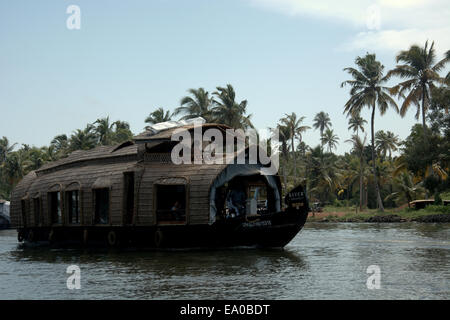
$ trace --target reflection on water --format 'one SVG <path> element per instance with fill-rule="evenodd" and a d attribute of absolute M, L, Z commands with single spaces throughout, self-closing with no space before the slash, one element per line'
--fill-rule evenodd
<path fill-rule="evenodd" d="M 17 244 L 15 230 L 0 231 L 0 299 L 387 299 L 450 299 L 450 224 L 401 224 L 311 223 L 283 250 L 232 249 L 210 250 L 184 250 L 157 252 L 97 250 L 76 250 L 23 247 Z M 74 263 L 81 268 L 81 290 L 66 289 L 66 267 Z M 367 290 L 367 266 L 376 264 L 381 267 L 381 290 Z"/>

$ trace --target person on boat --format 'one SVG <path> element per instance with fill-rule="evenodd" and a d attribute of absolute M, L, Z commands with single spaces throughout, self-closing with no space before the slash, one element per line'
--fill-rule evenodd
<path fill-rule="evenodd" d="M 228 195 L 227 200 L 228 207 L 235 212 L 236 216 L 239 216 L 245 214 L 245 206 L 246 196 L 244 191 L 242 187 L 240 186 L 235 186 L 235 187 L 231 189 Z"/>
<path fill-rule="evenodd" d="M 172 212 L 175 217 L 176 220 L 181 220 L 181 213 L 180 211 L 181 207 L 179 201 L 175 201 L 175 202 L 171 209 Z"/>

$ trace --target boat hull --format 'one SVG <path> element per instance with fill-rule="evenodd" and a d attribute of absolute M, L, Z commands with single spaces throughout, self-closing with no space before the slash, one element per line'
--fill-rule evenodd
<path fill-rule="evenodd" d="M 39 244 L 56 246 L 60 247 L 71 246 L 137 247 L 163 249 L 178 248 L 204 248 L 227 247 L 267 247 L 282 248 L 292 240 L 302 228 L 306 222 L 307 214 L 306 210 L 298 210 L 290 208 L 286 211 L 250 218 L 238 218 L 221 220 L 211 225 L 168 225 L 146 226 L 63 226 L 26 228 L 18 229 L 18 240 L 30 244 Z"/>

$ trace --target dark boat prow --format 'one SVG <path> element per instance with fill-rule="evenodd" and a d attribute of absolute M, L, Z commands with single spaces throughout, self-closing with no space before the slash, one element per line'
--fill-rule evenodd
<path fill-rule="evenodd" d="M 215 233 L 219 235 L 224 234 L 228 236 L 225 239 L 220 237 L 216 240 L 215 245 L 230 246 L 254 246 L 261 247 L 282 248 L 292 240 L 303 227 L 307 219 L 309 208 L 308 200 L 303 186 L 299 185 L 292 190 L 286 195 L 285 200 L 286 207 L 283 211 L 250 217 L 237 218 L 233 221 L 218 221 L 214 227 L 216 228 Z"/>

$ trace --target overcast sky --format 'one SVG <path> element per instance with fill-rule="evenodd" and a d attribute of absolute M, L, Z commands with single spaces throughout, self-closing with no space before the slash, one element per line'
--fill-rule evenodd
<path fill-rule="evenodd" d="M 340 138 L 338 153 L 348 151 L 351 145 L 343 142 L 350 137 L 347 120 L 342 113 L 343 106 L 349 97 L 348 88 L 340 89 L 340 83 L 350 78 L 341 69 L 353 65 L 355 57 L 374 52 L 387 69 L 394 67 L 396 54 L 415 43 L 422 45 L 428 40 L 433 40 L 440 60 L 444 51 L 450 49 L 450 7 L 447 1 L 403 0 L 397 1 L 333 0 L 209 0 L 93 1 L 89 0 L 15 1 L 0 0 L 0 136 L 7 136 L 11 142 L 24 143 L 37 146 L 48 145 L 54 136 L 81 128 L 100 117 L 109 115 L 111 119 L 128 121 L 135 135 L 143 130 L 145 117 L 158 107 L 174 109 L 188 88 L 203 87 L 211 92 L 218 86 L 233 84 L 239 99 L 248 99 L 248 112 L 257 128 L 273 127 L 284 114 L 293 112 L 306 117 L 305 124 L 311 126 L 315 114 L 320 111 L 329 112 L 335 132 Z M 390 130 L 405 139 L 414 123 L 414 109 L 403 118 L 391 111 L 383 117 L 376 116 L 376 129 Z M 81 8 L 81 29 L 69 30 L 66 25 L 68 6 L 74 4 Z M 319 132 L 310 129 L 304 136 L 305 142 L 313 146 L 319 144 Z M 366 110 L 362 115 L 369 121 L 370 113 Z"/>

